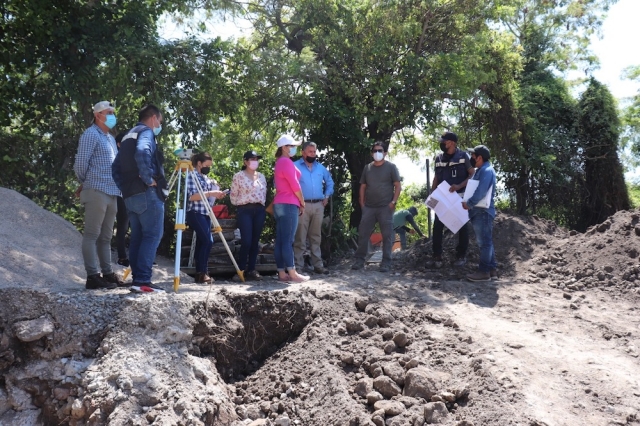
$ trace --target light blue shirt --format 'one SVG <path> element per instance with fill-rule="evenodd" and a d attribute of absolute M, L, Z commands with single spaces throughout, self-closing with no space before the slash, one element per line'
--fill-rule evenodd
<path fill-rule="evenodd" d="M 311 164 L 311 169 L 306 165 L 308 165 L 302 157 L 293 163 L 301 173 L 301 177 L 299 179 L 304 200 L 319 200 L 330 197 L 333 193 L 334 183 L 330 173 L 328 171 L 324 166 L 316 161 Z"/>
<path fill-rule="evenodd" d="M 117 148 L 115 140 L 112 135 L 103 131 L 94 123 L 81 135 L 74 164 L 74 170 L 78 181 L 82 184 L 84 189 L 90 188 L 101 191 L 109 195 L 120 196 L 120 191 L 112 177 L 111 168 L 117 153 Z"/>
<path fill-rule="evenodd" d="M 479 181 L 478 186 L 472 196 L 468 199 L 466 203 L 469 208 L 469 216 L 472 217 L 481 210 L 487 211 L 491 217 L 495 217 L 496 213 L 494 204 L 494 200 L 496 189 L 496 174 L 494 169 L 488 161 L 482 164 L 482 166 L 477 169 L 472 179 Z M 486 195 L 490 188 L 492 192 L 491 197 L 491 202 L 489 208 L 486 209 L 475 207 Z"/>

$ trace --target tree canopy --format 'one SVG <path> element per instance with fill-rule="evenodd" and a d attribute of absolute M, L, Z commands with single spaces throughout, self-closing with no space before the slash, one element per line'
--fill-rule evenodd
<path fill-rule="evenodd" d="M 138 108 L 152 102 L 166 111 L 167 130 L 161 138 L 167 150 L 180 144 L 212 152 L 215 172 L 224 184 L 239 167 L 243 151 L 255 148 L 268 155 L 280 133 L 288 130 L 319 145 L 322 161 L 330 167 L 337 185 L 336 210 L 354 226 L 359 222 L 359 205 L 355 202 L 360 172 L 370 159 L 368 147 L 378 139 L 391 149 L 409 151 L 435 145 L 436 135 L 448 128 L 459 133 L 464 145 L 488 144 L 509 203 L 520 213 L 539 213 L 569 226 L 577 226 L 585 188 L 589 188 L 590 143 L 585 136 L 590 114 L 602 113 L 585 100 L 574 99 L 561 72 L 571 67 L 590 71 L 598 62 L 588 50 L 588 37 L 598 32 L 606 10 L 616 0 L 318 0 L 157 0 L 76 1 L 8 0 L 0 4 L 2 40 L 0 44 L 0 157 L 3 163 L 0 185 L 15 189 L 73 221 L 78 218 L 71 167 L 79 136 L 91 121 L 91 104 L 104 99 L 117 104 L 118 132 L 134 126 Z M 251 22 L 252 30 L 248 36 L 226 41 L 197 33 L 214 14 L 240 17 Z M 158 35 L 159 18 L 170 16 L 191 27 L 190 35 L 176 40 L 161 40 Z M 625 119 L 633 140 L 636 114 L 630 108 Z M 624 193 L 615 194 L 622 203 L 604 202 L 624 209 Z M 267 177 L 272 158 L 264 158 Z"/>

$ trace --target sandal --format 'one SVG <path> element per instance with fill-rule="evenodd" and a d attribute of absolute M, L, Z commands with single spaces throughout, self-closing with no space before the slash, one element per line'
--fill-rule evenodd
<path fill-rule="evenodd" d="M 309 276 L 301 275 L 300 274 L 295 278 L 290 278 L 290 280 L 291 282 L 300 283 L 304 282 L 309 281 L 310 277 Z"/>

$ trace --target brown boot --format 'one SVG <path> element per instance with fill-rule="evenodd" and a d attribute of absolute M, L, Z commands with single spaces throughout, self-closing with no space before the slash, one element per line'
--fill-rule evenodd
<path fill-rule="evenodd" d="M 195 283 L 208 283 L 212 281 L 211 277 L 208 276 L 207 273 L 198 272 L 195 276 Z"/>
<path fill-rule="evenodd" d="M 466 277 L 469 281 L 478 282 L 491 281 L 491 277 L 490 272 L 485 272 L 477 271 L 473 273 L 466 276 Z"/>

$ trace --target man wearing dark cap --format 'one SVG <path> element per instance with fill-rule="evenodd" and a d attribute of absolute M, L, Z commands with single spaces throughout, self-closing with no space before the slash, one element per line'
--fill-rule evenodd
<path fill-rule="evenodd" d="M 488 281 L 497 278 L 497 266 L 492 237 L 493 222 L 496 214 L 494 203 L 496 184 L 496 172 L 489 162 L 490 152 L 486 145 L 475 146 L 470 163 L 476 167 L 476 172 L 472 179 L 478 181 L 478 186 L 471 197 L 467 201 L 462 203 L 464 209 L 468 210 L 471 223 L 475 233 L 480 252 L 478 271 L 466 276 L 469 281 Z M 490 193 L 490 199 L 486 198 Z"/>
<path fill-rule="evenodd" d="M 406 241 L 406 232 L 414 232 L 405 225 L 410 224 L 417 233 L 422 237 L 424 237 L 419 227 L 415 222 L 414 218 L 418 213 L 417 208 L 413 206 L 408 209 L 400 210 L 394 213 L 393 218 L 393 226 L 395 233 L 399 234 L 402 249 L 405 250 L 407 246 Z"/>
<path fill-rule="evenodd" d="M 439 184 L 446 181 L 450 186 L 449 192 L 457 192 L 462 198 L 468 180 L 474 175 L 474 169 L 470 162 L 470 158 L 468 154 L 457 147 L 458 136 L 452 132 L 445 132 L 440 139 L 440 147 L 443 152 L 436 157 L 435 162 L 435 172 L 432 187 L 432 191 L 436 189 Z M 430 266 L 441 268 L 443 264 L 442 254 L 443 250 L 442 245 L 444 225 L 436 214 L 435 217 L 433 231 L 433 261 Z M 468 228 L 466 224 L 458 231 L 458 244 L 456 248 L 456 259 L 453 266 L 463 266 L 466 262 L 466 256 L 469 240 Z"/>

